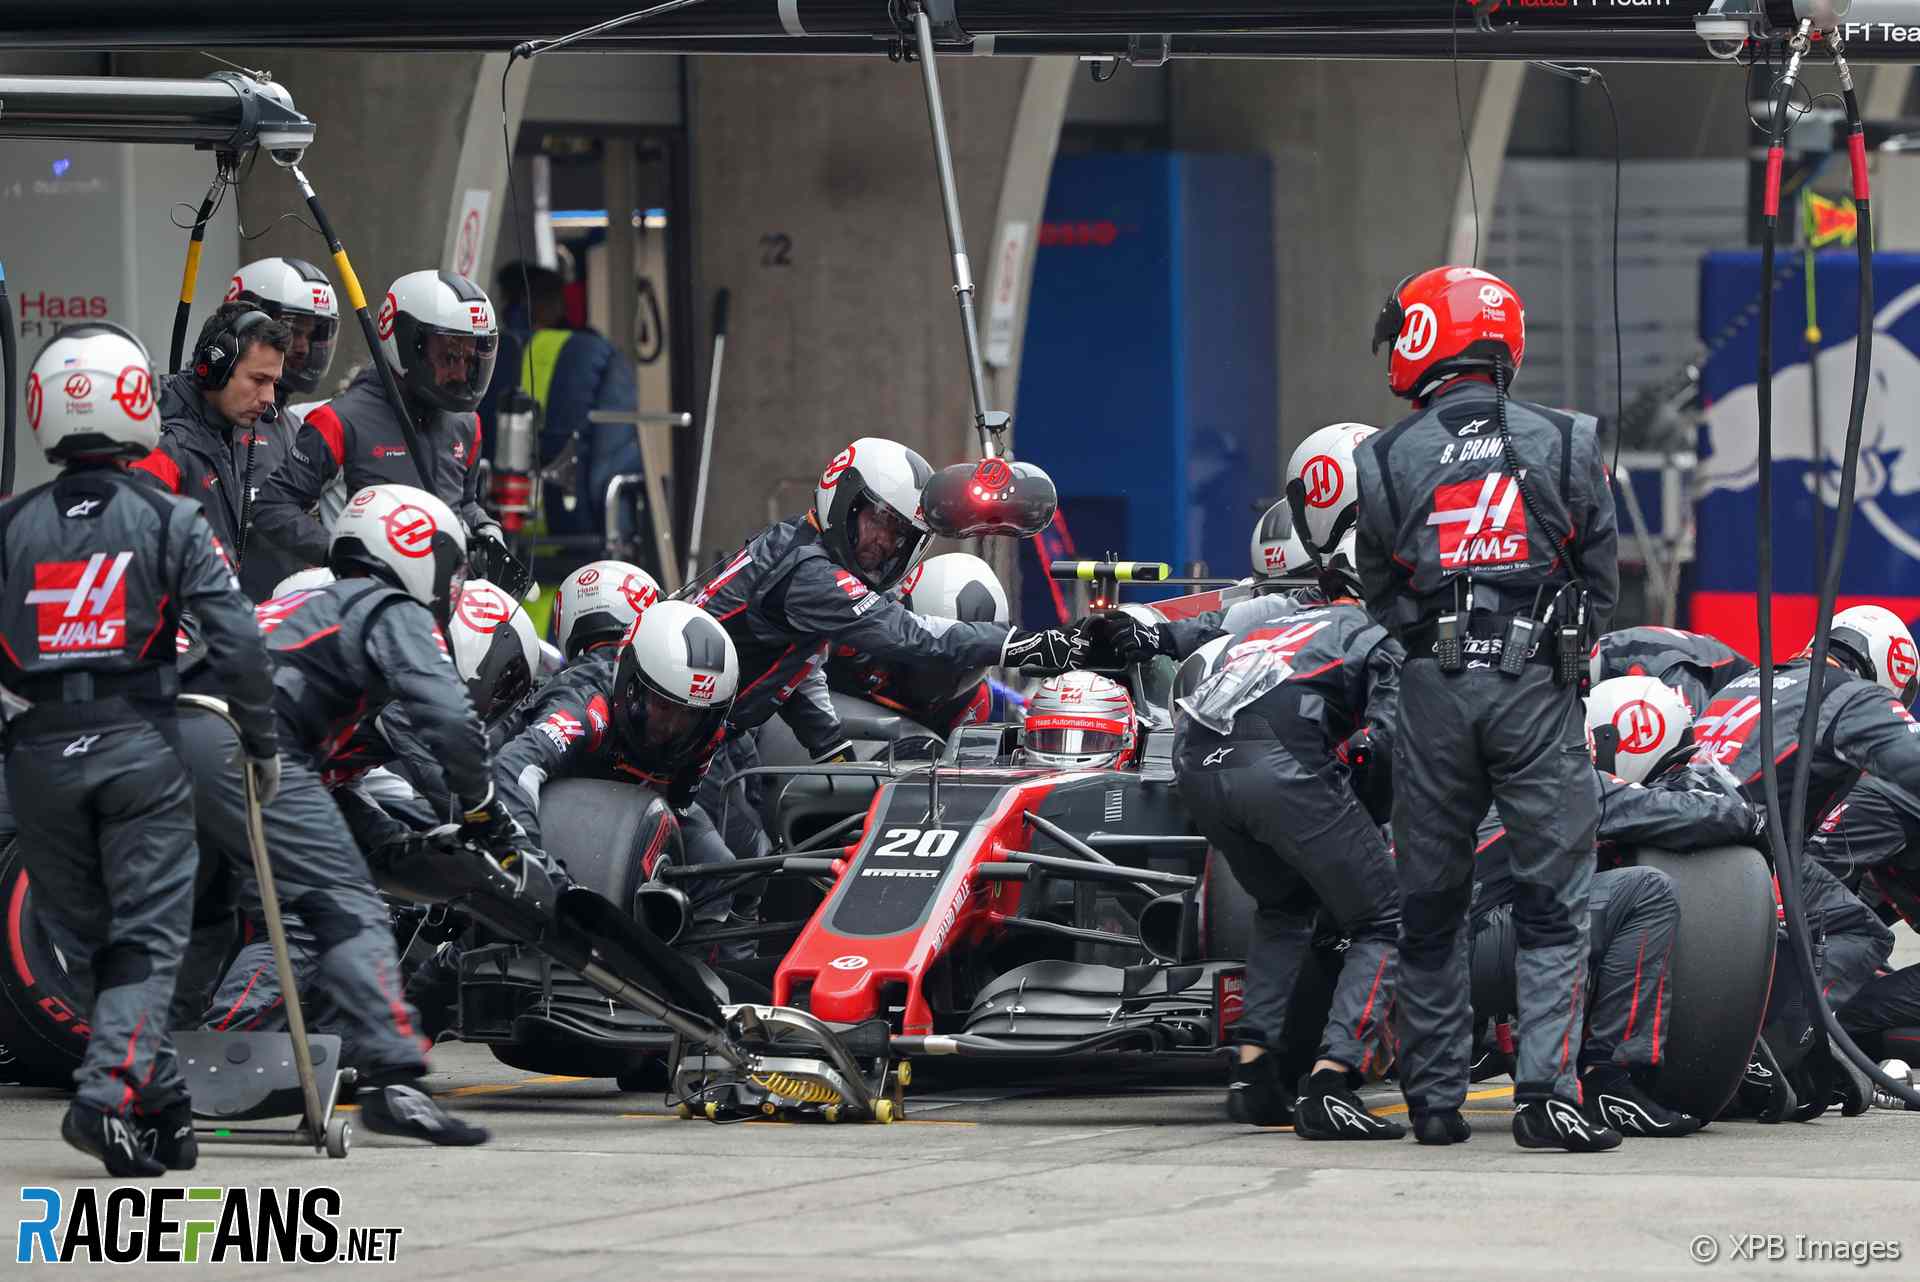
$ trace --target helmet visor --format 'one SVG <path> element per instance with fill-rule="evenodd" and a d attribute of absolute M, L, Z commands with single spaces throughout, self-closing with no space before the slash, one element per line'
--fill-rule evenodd
<path fill-rule="evenodd" d="M 478 404 L 490 382 L 498 350 L 498 336 L 455 333 L 437 329 L 426 329 L 422 340 L 420 358 L 421 376 L 436 392 L 442 403 L 470 408 Z"/>
<path fill-rule="evenodd" d="M 861 575 L 870 583 L 891 585 L 903 577 L 921 555 L 931 538 L 931 533 L 868 492 L 856 503 L 850 517 L 849 546 Z"/>
<path fill-rule="evenodd" d="M 311 314 L 288 312 L 279 318 L 289 327 L 292 335 L 280 383 L 290 391 L 304 393 L 315 390 L 330 368 L 338 332 L 338 320 Z"/>
<path fill-rule="evenodd" d="M 619 692 L 627 750 L 645 770 L 673 769 L 697 757 L 720 730 L 731 704 L 715 707 L 690 705 L 663 691 L 638 672 L 631 674 Z"/>
<path fill-rule="evenodd" d="M 1052 764 L 1080 766 L 1115 760 L 1127 745 L 1125 727 L 1121 723 L 1101 718 L 1044 715 L 1029 718 L 1025 726 L 1023 746 L 1030 759 Z"/>

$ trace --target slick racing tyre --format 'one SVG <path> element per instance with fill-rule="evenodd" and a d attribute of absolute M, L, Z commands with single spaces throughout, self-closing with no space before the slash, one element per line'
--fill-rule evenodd
<path fill-rule="evenodd" d="M 661 795 L 642 785 L 578 779 L 554 782 L 542 789 L 543 834 L 546 854 L 561 862 L 575 882 L 599 893 L 629 912 L 634 911 L 636 892 L 661 862 L 683 863 L 680 829 Z"/>
<path fill-rule="evenodd" d="M 1681 909 L 1671 962 L 1671 1029 L 1666 1038 L 1653 1095 L 1662 1103 L 1702 1118 L 1715 1118 L 1736 1093 L 1764 1018 L 1774 965 L 1776 917 L 1771 874 L 1762 856 L 1752 848 L 1728 846 L 1678 854 L 1645 847 L 1636 852 L 1633 863 L 1665 872 L 1671 880 Z"/>
<path fill-rule="evenodd" d="M 4 940 L 5 959 L 0 959 L 0 1083 L 70 1088 L 73 1070 L 80 1064 L 87 1040 L 86 1015 L 59 955 L 45 931 L 16 841 L 0 849 L 0 940 Z"/>

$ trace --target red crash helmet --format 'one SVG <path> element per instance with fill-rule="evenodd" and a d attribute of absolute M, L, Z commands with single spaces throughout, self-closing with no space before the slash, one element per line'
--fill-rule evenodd
<path fill-rule="evenodd" d="M 1509 284 L 1490 273 L 1469 267 L 1451 266 L 1432 269 L 1407 277 L 1390 293 L 1377 319 L 1373 340 L 1374 353 L 1391 343 L 1388 383 L 1395 396 L 1423 401 L 1445 381 L 1466 374 L 1491 374 L 1497 364 L 1504 366 L 1508 378 L 1521 366 L 1525 348 L 1524 304 Z"/>

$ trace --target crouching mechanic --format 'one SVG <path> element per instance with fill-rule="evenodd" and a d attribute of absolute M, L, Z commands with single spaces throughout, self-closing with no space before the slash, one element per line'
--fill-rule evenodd
<path fill-rule="evenodd" d="M 1334 750 L 1365 724 L 1380 748 L 1389 746 L 1403 650 L 1355 601 L 1344 597 L 1234 637 L 1204 683 L 1177 704 L 1187 717 L 1174 762 L 1181 795 L 1194 822 L 1256 902 L 1239 1060 L 1229 1095 L 1229 1116 L 1256 1125 L 1294 1124 L 1296 1135 L 1313 1140 L 1398 1139 L 1404 1127 L 1370 1113 L 1352 1089 L 1372 1065 L 1394 997 L 1400 896 L 1386 843 L 1356 794 Z M 1335 989 L 1317 1060 L 1296 1087 L 1279 1079 L 1276 1054 L 1285 1045 L 1287 1013 L 1320 908 L 1325 907 L 1351 942 Z"/>
<path fill-rule="evenodd" d="M 189 1098 L 169 1033 L 168 1009 L 192 922 L 196 859 L 191 787 L 177 753 L 175 635 L 182 609 L 196 612 L 223 677 L 221 690 L 246 735 L 245 756 L 267 793 L 275 786 L 277 746 L 261 644 L 225 553 L 195 501 L 168 496 L 125 475 L 125 461 L 146 454 L 159 436 L 149 359 L 138 341 L 115 325 L 94 323 L 62 330 L 44 347 L 28 375 L 28 417 L 38 443 L 61 475 L 0 507 L 0 680 L 32 705 L 6 725 L 6 773 L 26 868 L 83 1002 L 91 1032 L 60 1133 L 119 1178 L 191 1169 L 197 1158 Z"/>
<path fill-rule="evenodd" d="M 731 718 L 734 733 L 754 730 L 779 711 L 817 762 L 847 757 L 852 745 L 833 710 L 821 668 L 836 643 L 881 662 L 956 665 L 970 669 L 999 665 L 1045 675 L 1067 670 L 1087 650 L 1086 638 L 1066 630 L 1026 631 L 995 622 L 969 622 L 920 616 L 888 595 L 920 561 L 934 535 L 922 516 L 922 495 L 933 471 L 921 455 L 890 440 L 867 437 L 853 442 L 827 463 L 809 514 L 768 526 L 684 593 L 725 627 L 739 656 L 742 685 Z"/>
<path fill-rule="evenodd" d="M 1604 681 L 1627 676 L 1651 676 L 1679 692 L 1696 718 L 1702 713 L 1714 694 L 1731 681 L 1753 670 L 1753 663 L 1715 638 L 1679 629 L 1645 626 L 1616 630 L 1599 637 L 1589 655 L 1590 688 L 1596 688 Z"/>
<path fill-rule="evenodd" d="M 485 733 L 450 661 L 441 629 L 461 589 L 466 567 L 464 529 L 445 503 L 412 486 L 380 485 L 355 493 L 336 524 L 328 559 L 336 581 L 273 599 L 257 611 L 272 667 L 280 739 L 285 751 L 282 786 L 262 814 L 281 902 L 312 936 L 318 957 L 315 980 L 347 1026 L 361 1057 L 361 1117 L 371 1130 L 455 1146 L 484 1143 L 488 1133 L 447 1114 L 416 1084 L 428 1071 L 417 1014 L 406 1001 L 387 909 L 375 891 L 368 863 L 320 775 L 329 760 L 369 719 L 392 705 L 430 748 L 459 815 L 490 838 L 507 825 L 493 797 Z M 226 787 L 199 794 L 222 809 L 202 827 L 229 834 L 229 858 L 244 860 L 245 797 L 229 772 Z M 231 992 L 247 981 L 236 967 L 222 986 Z"/>
<path fill-rule="evenodd" d="M 691 864 L 725 864 L 734 858 L 703 810 L 695 802 L 700 782 L 719 743 L 738 687 L 739 669 L 733 646 L 723 629 L 703 611 L 684 602 L 664 601 L 649 606 L 629 629 L 615 662 L 576 664 L 542 692 L 525 729 L 497 754 L 495 784 L 506 810 L 538 845 L 543 788 L 558 779 L 587 778 L 642 784 L 659 789 L 680 820 L 685 852 Z M 723 896 L 701 919 L 725 919 L 728 906 Z M 652 877 L 651 864 L 641 870 L 642 877 Z"/>

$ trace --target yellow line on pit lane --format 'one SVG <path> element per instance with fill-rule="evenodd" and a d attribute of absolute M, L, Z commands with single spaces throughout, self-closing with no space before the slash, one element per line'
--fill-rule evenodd
<path fill-rule="evenodd" d="M 546 1075 L 531 1077 L 511 1083 L 464 1086 L 433 1094 L 435 1098 L 460 1098 L 509 1092 L 533 1086 L 558 1084 L 592 1080 L 586 1077 L 558 1075 Z"/>
<path fill-rule="evenodd" d="M 1512 1098 L 1513 1086 L 1492 1088 L 1469 1092 L 1465 1098 L 1469 1101 L 1475 1101 Z M 1382 1116 L 1407 1113 L 1409 1105 L 1402 1103 L 1372 1110 L 1378 1115 Z M 1466 1112 L 1494 1113 L 1496 1110 L 1462 1110 Z"/>

